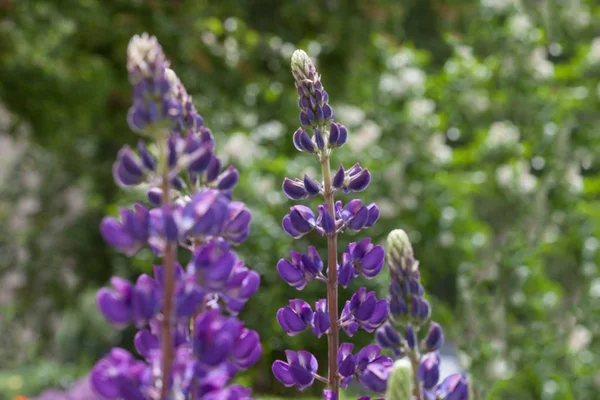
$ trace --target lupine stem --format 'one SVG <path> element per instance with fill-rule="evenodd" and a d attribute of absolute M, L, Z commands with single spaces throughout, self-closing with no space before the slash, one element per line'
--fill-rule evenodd
<path fill-rule="evenodd" d="M 168 397 L 168 383 L 173 359 L 172 320 L 173 299 L 174 285 L 174 268 L 175 248 L 168 240 L 165 247 L 163 259 L 164 271 L 164 304 L 161 328 L 161 342 L 162 356 L 161 365 L 162 369 L 161 394 L 161 399 L 164 400 Z M 168 161 L 166 147 L 166 140 L 159 144 L 159 159 L 162 175 L 162 203 L 163 207 L 168 207 L 170 203 L 169 191 L 170 187 Z"/>
<path fill-rule="evenodd" d="M 339 398 L 339 384 L 337 376 L 337 355 L 339 344 L 338 307 L 337 278 L 337 233 L 335 231 L 327 236 L 328 246 L 328 271 L 327 294 L 327 303 L 330 325 L 328 336 L 329 380 L 330 389 L 335 395 L 335 399 Z M 324 188 L 324 197 L 327 204 L 330 215 L 334 216 L 334 195 L 331 178 L 329 155 L 326 150 L 321 157 L 321 162 L 323 174 Z"/>
<path fill-rule="evenodd" d="M 417 400 L 421 400 L 421 392 L 420 383 L 418 378 L 419 360 L 416 350 L 410 348 L 407 352 L 408 357 L 410 360 L 412 366 L 413 372 L 412 377 L 413 375 L 413 395 Z"/>

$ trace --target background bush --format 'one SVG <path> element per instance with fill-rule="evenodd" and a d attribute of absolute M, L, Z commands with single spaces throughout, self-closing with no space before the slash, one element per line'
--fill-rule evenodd
<path fill-rule="evenodd" d="M 315 168 L 305 157 L 297 158 L 290 139 L 297 125 L 296 97 L 288 61 L 295 48 L 304 48 L 316 60 L 339 121 L 350 127 L 351 140 L 336 162 L 361 159 L 374 175 L 366 200 L 379 202 L 383 217 L 370 233 L 380 242 L 393 227 L 408 230 L 421 263 L 424 283 L 434 302 L 435 319 L 447 326 L 447 338 L 461 349 L 460 359 L 477 381 L 479 393 L 492 399 L 591 399 L 600 388 L 600 276 L 600 112 L 600 6 L 594 0 L 461 0 L 244 1 L 10 0 L 0 2 L 0 247 L 0 371 L 0 392 L 34 394 L 46 386 L 67 386 L 112 345 L 130 346 L 132 331 L 115 334 L 94 309 L 93 293 L 115 273 L 132 277 L 151 268 L 153 257 L 144 251 L 131 262 L 107 248 L 97 231 L 100 218 L 126 202 L 112 181 L 111 166 L 120 145 L 138 140 L 128 129 L 124 118 L 131 98 L 125 67 L 125 50 L 131 35 L 147 31 L 157 36 L 216 138 L 222 154 L 239 168 L 243 178 L 237 194 L 254 212 L 251 239 L 239 250 L 244 260 L 262 274 L 262 287 L 244 311 L 244 319 L 261 334 L 265 351 L 261 362 L 248 377 L 257 392 L 290 395 L 270 377 L 270 363 L 290 346 L 325 355 L 325 341 L 315 342 L 309 334 L 290 338 L 282 335 L 274 319 L 275 311 L 298 293 L 278 280 L 274 265 L 292 249 L 301 249 L 309 242 L 295 243 L 283 235 L 279 224 L 289 205 L 279 190 L 284 176 L 296 177 Z M 370 284 L 384 292 L 385 276 Z"/>

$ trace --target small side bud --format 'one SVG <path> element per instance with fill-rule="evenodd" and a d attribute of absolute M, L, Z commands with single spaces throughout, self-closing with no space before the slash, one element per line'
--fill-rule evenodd
<path fill-rule="evenodd" d="M 429 328 L 427 335 L 422 343 L 422 347 L 424 351 L 430 352 L 439 350 L 443 346 L 444 340 L 444 336 L 443 331 L 440 325 L 435 322 L 431 322 Z"/>

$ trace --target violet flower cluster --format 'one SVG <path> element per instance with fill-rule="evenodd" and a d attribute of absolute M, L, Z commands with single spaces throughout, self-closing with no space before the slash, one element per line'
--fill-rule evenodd
<path fill-rule="evenodd" d="M 228 399 L 249 399 L 249 389 L 229 384 L 233 374 L 254 364 L 262 352 L 258 333 L 244 326 L 235 316 L 259 287 L 259 275 L 245 266 L 233 249 L 248 237 L 251 214 L 242 202 L 232 201 L 232 190 L 240 178 L 237 170 L 231 166 L 224 169 L 215 153 L 215 140 L 193 105 L 191 98 L 169 65 L 156 38 L 145 35 L 133 37 L 129 44 L 127 66 L 133 89 L 133 104 L 128 113 L 129 126 L 147 140 L 139 142 L 136 152 L 128 146 L 122 148 L 113 169 L 114 178 L 121 187 L 143 189 L 147 196 L 146 203 L 141 202 L 120 211 L 119 217 L 105 216 L 100 227 L 103 238 L 115 249 L 131 257 L 146 247 L 162 258 L 162 265 L 154 266 L 152 275 L 142 274 L 134 283 L 119 277 L 111 278 L 111 287 L 101 289 L 97 295 L 97 305 L 106 319 L 119 328 L 133 323 L 139 330 L 133 339 L 139 358 L 122 348 L 115 348 L 94 366 L 90 376 L 91 386 L 98 395 L 107 399 L 139 400 Z M 191 252 L 191 261 L 185 267 L 177 262 L 178 249 Z"/>
<path fill-rule="evenodd" d="M 377 299 L 375 293 L 361 287 L 346 303 L 339 316 L 337 293 L 338 284 L 347 287 L 352 280 L 360 275 L 368 279 L 375 277 L 383 268 L 385 257 L 384 247 L 372 244 L 369 238 L 351 243 L 343 253 L 338 265 L 337 235 L 346 231 L 358 232 L 375 224 L 379 217 L 379 210 L 375 204 L 366 204 L 355 198 L 344 203 L 333 200 L 336 192 L 350 193 L 364 191 L 370 183 L 370 172 L 357 163 L 348 169 L 341 166 L 334 171 L 330 171 L 330 158 L 333 150 L 344 145 L 348 137 L 347 128 L 333 120 L 333 111 L 328 101 L 328 95 L 312 62 L 305 52 L 298 50 L 292 56 L 291 67 L 299 97 L 301 127 L 293 134 L 293 144 L 299 151 L 316 155 L 322 167 L 322 180 L 305 175 L 301 178 L 284 179 L 283 191 L 289 199 L 300 200 L 323 195 L 324 201 L 315 212 L 305 204 L 292 206 L 282 222 L 284 231 L 294 238 L 299 238 L 314 231 L 327 239 L 327 275 L 323 274 L 324 261 L 313 246 L 303 253 L 291 251 L 289 259 L 280 259 L 276 268 L 283 280 L 300 291 L 310 282 L 315 280 L 325 283 L 328 297 L 315 301 L 314 306 L 301 299 L 290 300 L 288 305 L 278 310 L 276 318 L 281 327 L 290 337 L 309 329 L 317 337 L 328 336 L 328 377 L 319 375 L 317 359 L 310 352 L 286 350 L 286 361 L 277 360 L 272 367 L 274 376 L 287 387 L 294 386 L 302 390 L 312 385 L 316 379 L 327 384 L 324 399 L 339 399 L 339 387 L 345 389 L 354 379 L 375 393 L 384 393 L 393 359 L 381 354 L 381 348 L 374 344 L 356 350 L 351 343 L 339 343 L 339 329 L 351 337 L 360 329 L 373 333 L 388 318 L 388 299 Z"/>
<path fill-rule="evenodd" d="M 441 326 L 431 320 L 427 332 L 419 343 L 419 333 L 426 325 L 431 313 L 431 307 L 424 297 L 424 289 L 420 282 L 419 263 L 415 258 L 411 244 L 405 232 L 401 230 L 394 230 L 388 235 L 387 252 L 387 262 L 391 280 L 389 289 L 390 303 L 390 319 L 376 331 L 377 343 L 384 348 L 391 350 L 397 358 L 407 357 L 413 370 L 412 397 L 417 400 L 468 400 L 469 394 L 467 379 L 463 374 L 454 374 L 447 377 L 440 384 L 440 360 L 439 349 L 443 346 L 444 336 Z"/>

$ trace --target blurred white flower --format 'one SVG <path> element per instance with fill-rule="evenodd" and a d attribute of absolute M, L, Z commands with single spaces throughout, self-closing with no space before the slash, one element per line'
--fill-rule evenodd
<path fill-rule="evenodd" d="M 499 185 L 522 193 L 531 193 L 537 186 L 537 178 L 529 172 L 529 164 L 526 162 L 521 160 L 514 165 L 502 165 L 496 169 L 496 179 Z"/>
<path fill-rule="evenodd" d="M 485 143 L 488 147 L 493 148 L 500 146 L 504 146 L 513 144 L 519 142 L 520 133 L 518 127 L 514 125 L 511 121 L 506 120 L 504 121 L 497 121 L 492 124 L 489 129 L 488 134 L 485 139 Z"/>
<path fill-rule="evenodd" d="M 236 133 L 229 137 L 223 148 L 223 153 L 236 163 L 245 166 L 250 165 L 256 158 L 260 157 L 263 151 L 249 136 L 242 133 Z"/>
<path fill-rule="evenodd" d="M 592 339 L 592 333 L 589 329 L 582 325 L 576 325 L 570 335 L 568 341 L 568 347 L 571 352 L 576 353 L 581 351 L 588 347 Z"/>
<path fill-rule="evenodd" d="M 359 107 L 349 104 L 337 104 L 334 106 L 335 114 L 335 119 L 341 123 L 348 127 L 355 127 L 359 125 L 363 122 L 365 118 L 365 114 L 363 110 Z"/>
<path fill-rule="evenodd" d="M 433 157 L 433 162 L 440 165 L 446 164 L 452 160 L 453 153 L 452 148 L 445 143 L 445 135 L 438 133 L 431 136 L 428 142 L 427 146 L 429 151 Z"/>
<path fill-rule="evenodd" d="M 580 168 L 578 163 L 572 163 L 567 166 L 565 173 L 565 180 L 567 183 L 571 192 L 574 193 L 582 193 L 584 186 L 584 182 L 583 178 L 580 173 Z"/>
<path fill-rule="evenodd" d="M 600 37 L 596 37 L 592 42 L 589 51 L 587 55 L 587 58 L 590 63 L 595 64 L 600 63 Z"/>
<path fill-rule="evenodd" d="M 413 93 L 419 95 L 423 93 L 425 88 L 426 76 L 424 72 L 420 69 L 415 67 L 407 67 L 399 70 L 397 74 L 385 73 L 380 78 L 379 88 L 381 92 L 389 94 L 394 98 L 398 98 L 410 93 Z"/>
<path fill-rule="evenodd" d="M 480 114 L 488 110 L 490 106 L 490 102 L 487 91 L 484 89 L 473 89 L 462 92 L 459 96 L 459 103 L 463 109 L 467 112 L 474 114 Z"/>
<path fill-rule="evenodd" d="M 435 101 L 428 99 L 423 98 L 419 99 L 411 100 L 406 106 L 407 112 L 411 119 L 418 121 L 430 116 L 435 110 Z"/>
<path fill-rule="evenodd" d="M 414 62 L 415 58 L 415 54 L 411 49 L 404 48 L 387 60 L 387 67 L 390 69 L 399 69 L 407 66 Z"/>
<path fill-rule="evenodd" d="M 355 152 L 360 152 L 364 150 L 373 144 L 378 140 L 381 135 L 381 128 L 378 124 L 371 120 L 367 120 L 354 134 L 350 135 L 349 141 L 348 143 L 351 149 Z"/>
<path fill-rule="evenodd" d="M 551 78 L 554 74 L 554 64 L 547 59 L 547 53 L 546 48 L 540 47 L 535 49 L 534 49 L 530 55 L 528 62 L 530 68 L 533 72 L 535 77 L 539 79 L 544 79 Z"/>
<path fill-rule="evenodd" d="M 255 128 L 252 132 L 251 136 L 258 140 L 275 140 L 280 138 L 283 134 L 286 128 L 284 124 L 276 120 L 271 120 L 260 125 Z"/>
<path fill-rule="evenodd" d="M 518 0 L 481 0 L 481 7 L 496 14 L 501 14 L 507 11 L 512 7 L 516 5 Z"/>
<path fill-rule="evenodd" d="M 534 26 L 530 18 L 527 14 L 522 13 L 511 16 L 508 22 L 508 28 L 511 34 L 515 37 L 521 39 L 528 39 Z"/>

